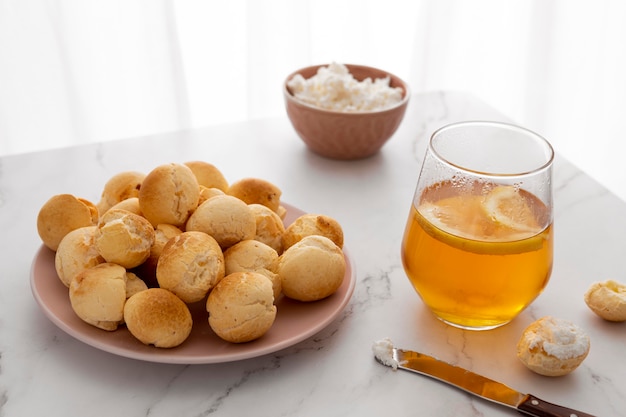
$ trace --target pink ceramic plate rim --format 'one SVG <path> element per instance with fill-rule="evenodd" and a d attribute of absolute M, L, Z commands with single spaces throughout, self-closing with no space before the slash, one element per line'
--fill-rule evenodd
<path fill-rule="evenodd" d="M 219 339 L 211 330 L 208 324 L 203 301 L 190 306 L 194 319 L 193 332 L 181 346 L 171 349 L 161 349 L 144 345 L 135 339 L 123 325 L 114 332 L 107 332 L 87 324 L 77 317 L 71 308 L 67 289 L 57 277 L 54 262 L 54 253 L 43 245 L 35 255 L 31 268 L 30 282 L 33 296 L 46 316 L 59 328 L 76 339 L 100 350 L 124 357 L 151 362 L 178 364 L 205 364 L 229 362 L 252 358 L 276 352 L 296 344 L 314 335 L 330 324 L 343 310 L 353 294 L 356 282 L 356 271 L 348 250 L 344 247 L 347 268 L 343 283 L 336 293 L 325 299 L 312 303 L 300 303 L 282 297 L 277 303 L 277 318 L 271 329 L 261 338 L 253 342 L 241 344 L 232 344 Z M 284 224 L 289 224 L 305 212 L 283 202 L 287 212 Z"/>

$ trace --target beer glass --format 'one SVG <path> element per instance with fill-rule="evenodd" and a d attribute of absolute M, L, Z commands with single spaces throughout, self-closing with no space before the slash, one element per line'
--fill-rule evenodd
<path fill-rule="evenodd" d="M 534 132 L 512 124 L 484 121 L 470 121 L 448 125 L 434 132 L 430 139 L 416 187 L 402 242 L 402 262 L 408 278 L 427 307 L 440 319 L 450 325 L 466 329 L 481 330 L 493 329 L 511 321 L 540 295 L 550 279 L 553 260 L 553 231 L 552 168 L 554 153 L 550 143 Z"/>

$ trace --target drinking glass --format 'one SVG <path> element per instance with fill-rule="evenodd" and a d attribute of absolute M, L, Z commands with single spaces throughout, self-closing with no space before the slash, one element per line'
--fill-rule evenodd
<path fill-rule="evenodd" d="M 409 279 L 426 306 L 442 321 L 460 328 L 478 330 L 492 329 L 508 323 L 527 307 L 543 291 L 551 275 L 553 260 L 552 166 L 554 153 L 550 143 L 534 132 L 511 124 L 486 121 L 470 121 L 448 125 L 434 132 L 430 139 L 415 191 L 402 243 L 402 262 Z"/>

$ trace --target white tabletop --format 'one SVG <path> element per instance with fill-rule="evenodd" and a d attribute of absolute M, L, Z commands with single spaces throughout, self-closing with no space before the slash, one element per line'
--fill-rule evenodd
<path fill-rule="evenodd" d="M 506 120 L 504 116 L 475 98 L 464 94 L 438 92 L 414 96 L 400 129 L 378 155 L 365 160 L 346 162 L 325 159 L 309 152 L 295 134 L 287 118 L 256 121 L 0 158 L 0 254 L 0 416 L 199 416 L 203 415 L 308 416 L 486 416 L 519 415 L 514 411 L 486 402 L 430 379 L 380 366 L 373 358 L 371 347 L 376 340 L 389 336 L 397 346 L 418 350 L 500 381 L 516 389 L 599 416 L 626 416 L 626 324 L 603 322 L 584 303 L 583 294 L 592 282 L 612 278 L 626 282 L 623 258 L 626 238 L 626 205 L 564 159 L 558 157 L 555 168 L 555 265 L 546 291 L 512 323 L 490 332 L 471 332 L 449 327 L 435 319 L 426 309 L 404 275 L 400 257 L 400 243 L 424 149 L 431 131 L 450 122 L 473 119 Z M 29 281 L 31 261 L 41 244 L 36 232 L 36 216 L 42 204 L 55 193 L 70 193 L 96 202 L 107 178 L 125 169 L 147 172 L 159 164 L 198 159 L 216 164 L 230 182 L 250 175 L 266 179 L 281 187 L 283 201 L 309 212 L 331 215 L 343 225 L 347 247 L 356 265 L 357 284 L 351 301 L 337 319 L 313 337 L 278 352 L 242 361 L 203 365 L 173 365 L 134 360 L 98 350 L 71 337 L 55 326 L 42 312 L 32 296 Z M 578 369 L 566 377 L 550 378 L 531 373 L 515 356 L 515 345 L 528 323 L 547 315 L 568 319 L 587 331 L 591 339 L 591 353 Z"/>

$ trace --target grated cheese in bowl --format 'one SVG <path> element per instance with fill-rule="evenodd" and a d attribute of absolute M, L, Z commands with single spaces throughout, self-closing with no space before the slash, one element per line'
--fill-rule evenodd
<path fill-rule="evenodd" d="M 315 75 L 307 79 L 300 74 L 296 74 L 288 81 L 287 85 L 298 100 L 313 106 L 328 110 L 344 112 L 364 112 L 382 110 L 395 106 L 403 100 L 403 88 L 390 86 L 390 76 L 373 79 L 369 77 L 361 81 L 354 78 L 345 65 L 333 62 L 326 67 L 320 67 Z"/>

